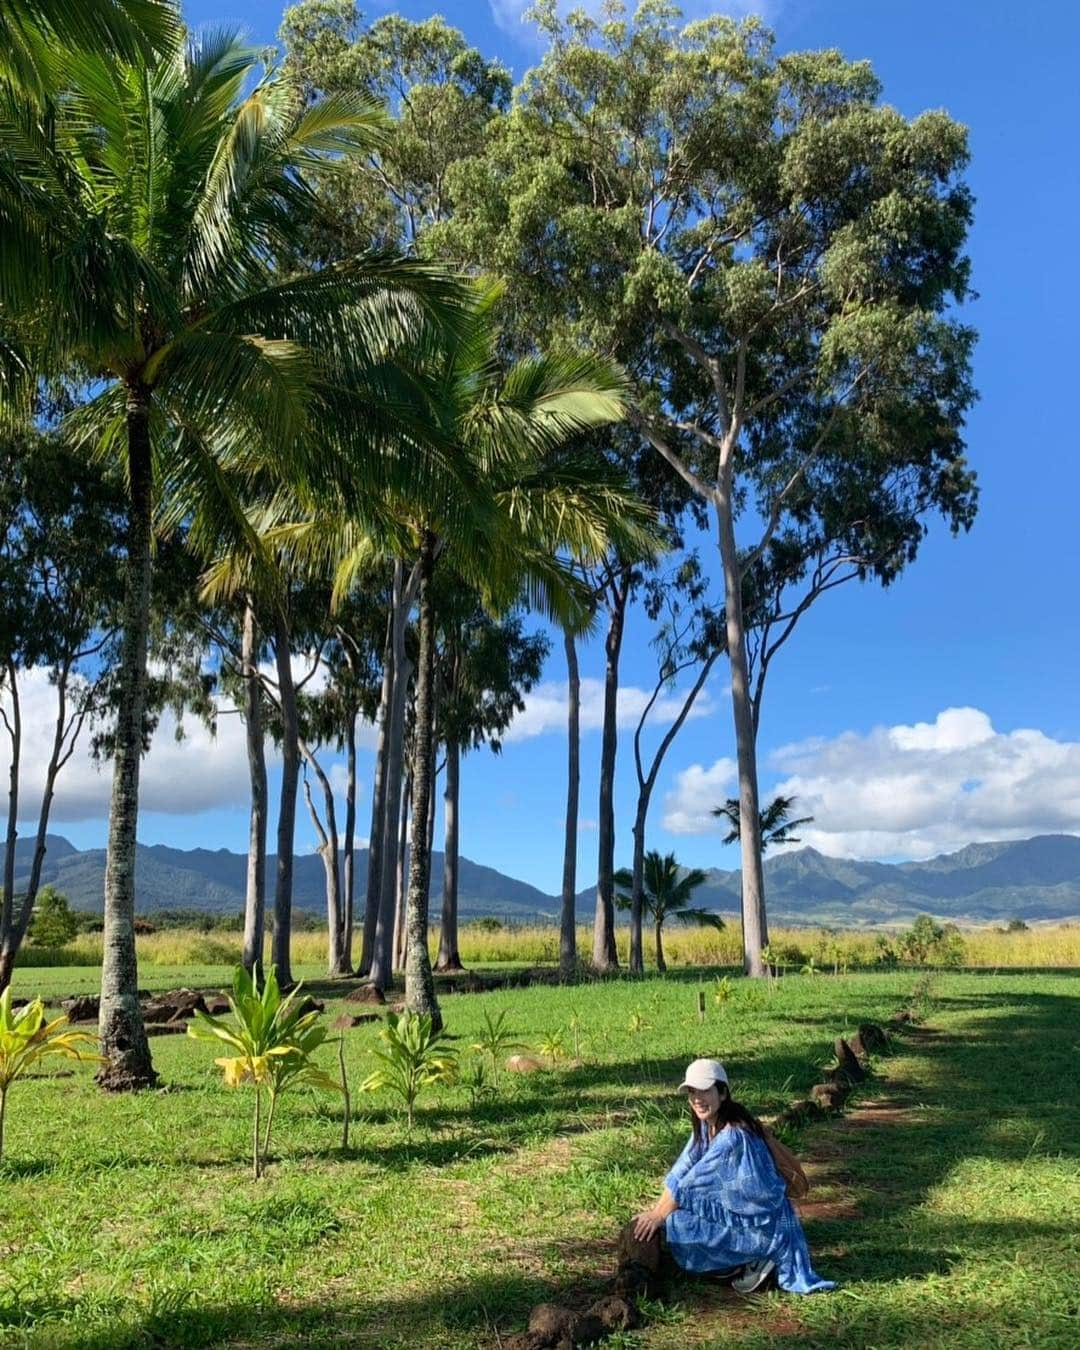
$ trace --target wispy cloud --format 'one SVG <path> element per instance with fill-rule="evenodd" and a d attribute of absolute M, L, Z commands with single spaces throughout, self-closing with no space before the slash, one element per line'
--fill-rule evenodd
<path fill-rule="evenodd" d="M 525 710 L 517 715 L 502 740 L 507 743 L 526 740 L 549 732 L 566 733 L 568 711 L 568 689 L 565 683 L 547 682 L 539 685 L 525 698 Z M 603 726 L 604 686 L 600 679 L 582 678 L 580 695 L 580 724 L 583 732 L 598 730 Z M 627 686 L 619 689 L 617 700 L 617 724 L 620 728 L 635 727 L 652 692 L 640 687 Z M 668 725 L 677 717 L 684 700 L 684 694 L 676 691 L 659 698 L 650 713 L 648 725 Z M 688 720 L 710 716 L 715 710 L 715 703 L 707 686 L 699 695 Z"/>

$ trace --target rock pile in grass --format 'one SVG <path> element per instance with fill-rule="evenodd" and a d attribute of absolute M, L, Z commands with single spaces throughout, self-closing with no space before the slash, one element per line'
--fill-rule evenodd
<path fill-rule="evenodd" d="M 533 1308 L 526 1331 L 503 1340 L 505 1350 L 569 1350 L 601 1341 L 614 1334 L 631 1330 L 641 1322 L 636 1300 L 642 1295 L 652 1298 L 659 1290 L 661 1254 L 658 1236 L 647 1242 L 640 1242 L 633 1236 L 633 1228 L 630 1224 L 619 1236 L 616 1271 L 608 1291 L 582 1312 L 554 1303 L 542 1303 Z"/>

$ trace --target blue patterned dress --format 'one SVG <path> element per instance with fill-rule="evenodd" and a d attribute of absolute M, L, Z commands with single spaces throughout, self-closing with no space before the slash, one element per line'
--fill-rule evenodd
<path fill-rule="evenodd" d="M 820 1278 L 813 1270 L 801 1224 L 786 1194 L 786 1184 L 776 1168 L 766 1142 L 751 1131 L 728 1125 L 704 1148 L 692 1136 L 664 1182 L 679 1208 L 666 1219 L 667 1241 L 678 1266 L 692 1272 L 722 1270 L 765 1259 L 775 1261 L 779 1286 L 787 1292 L 805 1294 L 835 1289 L 835 1283 Z"/>

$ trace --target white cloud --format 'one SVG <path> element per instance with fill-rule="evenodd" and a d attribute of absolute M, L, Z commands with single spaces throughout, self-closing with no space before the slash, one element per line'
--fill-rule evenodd
<path fill-rule="evenodd" d="M 813 816 L 813 825 L 799 829 L 800 842 L 830 855 L 863 858 L 924 858 L 958 849 L 969 843 L 1024 838 L 1041 833 L 1080 833 L 1080 742 L 1059 741 L 1034 728 L 999 733 L 985 712 L 969 707 L 943 709 L 932 722 L 876 727 L 864 734 L 849 730 L 833 739 L 812 738 L 777 749 L 768 762 L 784 776 L 767 794 L 795 795 L 798 814 Z M 735 763 L 723 758 L 708 768 L 696 764 L 679 774 L 665 802 L 664 827 L 676 834 L 718 833 L 724 826 L 709 813 L 735 783 Z"/>
<path fill-rule="evenodd" d="M 857 857 L 927 857 L 975 842 L 1026 837 L 1039 833 L 1080 832 L 1080 743 L 1056 740 L 1035 729 L 996 732 L 988 715 L 975 708 L 944 709 L 933 722 L 875 728 L 865 734 L 847 732 L 832 740 L 815 739 L 784 747 L 771 756 L 772 765 L 786 775 L 774 791 L 796 796 L 799 815 L 813 815 L 814 824 L 799 831 L 803 842 L 830 854 Z"/>
<path fill-rule="evenodd" d="M 708 769 L 697 763 L 677 774 L 675 788 L 665 796 L 663 827 L 672 834 L 691 835 L 717 832 L 721 826 L 711 812 L 730 796 L 736 780 L 737 766 L 735 760 L 727 757 L 716 760 Z"/>
<path fill-rule="evenodd" d="M 140 809 L 178 816 L 247 805 L 250 796 L 243 721 L 228 704 L 223 704 L 215 736 L 195 716 L 183 719 L 184 739 L 176 740 L 177 722 L 171 711 L 162 716 L 140 770 Z M 35 669 L 21 674 L 19 683 L 23 729 L 20 786 L 23 822 L 36 821 L 52 739 L 55 714 L 55 693 L 44 671 Z M 104 818 L 108 813 L 112 773 L 112 762 L 95 763 L 89 751 L 89 733 L 85 727 L 74 754 L 59 776 L 51 816 L 53 823 Z M 357 742 L 366 749 L 375 745 L 375 728 L 361 722 Z M 0 737 L 0 768 L 7 783 L 8 743 L 6 736 Z M 344 770 L 335 763 L 330 768 L 332 783 L 344 794 Z M 279 758 L 271 740 L 267 739 L 267 758 L 272 763 Z M 301 676 L 308 667 L 300 663 L 295 673 Z"/>
<path fill-rule="evenodd" d="M 550 732 L 566 733 L 568 710 L 568 686 L 560 682 L 546 682 L 537 686 L 525 699 L 525 710 L 517 715 L 503 738 L 504 743 L 521 741 Z M 603 726 L 604 684 L 597 678 L 582 678 L 580 690 L 580 723 L 582 732 L 597 730 Z M 635 686 L 624 686 L 617 691 L 617 724 L 620 728 L 635 727 L 651 695 L 651 691 Z M 669 725 L 678 715 L 686 695 L 675 691 L 660 696 L 650 712 L 647 726 Z M 707 685 L 699 694 L 687 720 L 709 716 L 716 709 Z"/>

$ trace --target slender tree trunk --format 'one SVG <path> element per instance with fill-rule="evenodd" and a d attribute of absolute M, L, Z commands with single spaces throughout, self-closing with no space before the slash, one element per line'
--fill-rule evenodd
<path fill-rule="evenodd" d="M 266 855 L 268 792 L 262 705 L 262 692 L 259 674 L 255 615 L 250 599 L 245 606 L 242 635 L 242 673 L 245 697 L 245 724 L 251 800 L 250 809 L 242 963 L 247 971 L 256 975 L 261 985 L 263 976 L 266 882 Z"/>
<path fill-rule="evenodd" d="M 18 912 L 12 912 L 7 926 L 0 925 L 0 994 L 11 981 L 15 957 L 20 949 L 29 928 L 40 884 L 47 848 L 48 827 L 58 774 L 73 752 L 87 711 L 85 705 L 69 725 L 67 706 L 67 693 L 71 670 L 70 662 L 66 662 L 60 666 L 56 682 L 57 708 L 52 747 L 47 765 L 29 876 Z M 14 671 L 9 673 L 14 682 Z"/>
<path fill-rule="evenodd" d="M 405 951 L 405 924 L 409 823 L 411 804 L 411 776 L 406 772 L 401 794 L 399 823 L 397 841 L 395 883 L 395 908 L 393 950 L 394 971 L 403 971 Z"/>
<path fill-rule="evenodd" d="M 615 936 L 614 905 L 614 861 L 615 839 L 614 792 L 617 740 L 617 713 L 618 669 L 629 588 L 629 570 L 623 568 L 615 584 L 605 645 L 605 688 L 600 779 L 597 901 L 594 928 L 593 963 L 599 971 L 618 969 L 618 958 Z"/>
<path fill-rule="evenodd" d="M 666 973 L 667 967 L 663 952 L 662 933 L 662 921 L 657 920 L 655 924 L 656 965 L 659 973 Z"/>
<path fill-rule="evenodd" d="M 442 1028 L 442 1019 L 436 995 L 427 944 L 430 853 L 421 832 L 426 824 L 432 788 L 432 753 L 434 710 L 433 670 L 434 620 L 432 595 L 435 537 L 425 529 L 421 542 L 419 608 L 419 653 L 416 692 L 416 716 L 413 753 L 413 817 L 422 829 L 415 829 L 410 861 L 406 925 L 406 1006 L 416 1013 L 429 1015 L 435 1028 Z"/>
<path fill-rule="evenodd" d="M 129 501 L 119 691 L 105 881 L 102 980 L 99 1019 L 100 1049 L 107 1062 L 98 1074 L 98 1083 L 110 1090 L 128 1090 L 152 1086 L 156 1081 L 138 999 L 137 960 L 134 925 L 139 776 L 142 755 L 147 676 L 147 649 L 150 603 L 153 472 L 149 422 L 150 392 L 141 385 L 130 385 L 127 394 L 127 410 Z"/>
<path fill-rule="evenodd" d="M 392 602 L 388 612 L 388 627 L 384 650 L 382 683 L 378 715 L 378 740 L 373 788 L 364 919 L 359 975 L 366 977 L 370 971 L 380 905 L 383 847 L 387 801 L 386 787 L 394 668 L 394 606 Z"/>
<path fill-rule="evenodd" d="M 576 977 L 578 960 L 576 926 L 576 887 L 580 777 L 580 676 L 575 637 L 567 630 L 563 635 L 568 673 L 568 762 L 560 934 L 560 982 L 568 982 Z"/>
<path fill-rule="evenodd" d="M 21 709 L 15 664 L 10 658 L 7 664 L 7 679 L 11 689 L 12 711 L 9 728 L 11 747 L 11 759 L 9 777 L 8 815 L 3 876 L 3 894 L 0 903 L 0 994 L 10 983 L 16 947 L 12 940 L 13 934 L 15 871 L 22 738 Z"/>
<path fill-rule="evenodd" d="M 645 837 L 647 815 L 651 786 L 640 788 L 633 829 L 633 848 L 630 931 L 628 968 L 631 974 L 644 975 L 643 942 Z"/>
<path fill-rule="evenodd" d="M 343 915 L 344 929 L 342 941 L 343 960 L 346 968 L 351 969 L 355 903 L 355 855 L 357 763 L 356 726 L 357 710 L 350 706 L 347 713 L 346 736 L 347 772 L 346 795 L 346 813 L 343 858 Z"/>
<path fill-rule="evenodd" d="M 633 833 L 634 842 L 632 876 L 629 963 L 631 973 L 640 974 L 644 973 L 643 942 L 644 889 L 644 867 L 647 817 L 652 795 L 663 760 L 687 718 L 721 652 L 716 650 L 704 660 L 693 685 L 687 695 L 677 716 L 661 740 L 646 774 L 644 768 L 641 747 L 641 738 L 652 703 L 648 703 L 641 716 L 634 736 L 634 754 L 639 790 Z M 659 696 L 664 684 L 661 680 L 654 689 L 653 700 Z"/>
<path fill-rule="evenodd" d="M 733 519 L 729 471 L 727 481 L 718 487 L 716 500 L 719 544 L 724 573 L 727 643 L 731 672 L 731 689 L 739 781 L 743 948 L 745 973 L 759 978 L 766 974 L 761 949 L 768 941 L 766 918 L 755 737 L 748 677 L 746 644 L 742 608 L 742 586 Z"/>
<path fill-rule="evenodd" d="M 333 789 L 329 779 L 312 750 L 301 737 L 299 747 L 304 760 L 318 780 L 323 797 L 325 817 L 325 828 L 314 806 L 305 776 L 304 788 L 310 814 L 319 839 L 319 852 L 324 864 L 328 925 L 328 977 L 335 978 L 351 976 L 352 971 L 345 959 L 344 943 L 345 933 L 345 920 L 341 889 L 340 842 Z"/>
<path fill-rule="evenodd" d="M 460 772 L 460 747 L 452 741 L 446 747 L 446 777 L 444 801 L 445 830 L 444 843 L 444 878 L 439 950 L 436 965 L 437 970 L 462 970 L 458 938 L 459 790 Z"/>
<path fill-rule="evenodd" d="M 275 656 L 282 723 L 282 774 L 279 801 L 274 909 L 274 929 L 272 939 L 272 963 L 276 968 L 278 981 L 285 986 L 293 984 L 291 968 L 291 920 L 296 805 L 300 764 L 299 735 L 296 693 L 292 675 L 290 634 L 283 614 L 280 610 L 276 615 L 275 636 Z"/>
<path fill-rule="evenodd" d="M 404 757 L 405 713 L 409 681 L 413 670 L 405 652 L 405 631 L 412 600 L 404 580 L 404 567 L 396 563 L 393 597 L 393 673 L 386 773 L 386 798 L 381 856 L 381 871 L 378 914 L 374 936 L 372 961 L 369 973 L 372 985 L 383 992 L 392 982 L 393 936 L 396 897 L 395 888 L 398 818 Z"/>

